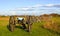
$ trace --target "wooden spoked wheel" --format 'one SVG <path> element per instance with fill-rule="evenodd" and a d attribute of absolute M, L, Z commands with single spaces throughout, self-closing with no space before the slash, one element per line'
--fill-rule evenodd
<path fill-rule="evenodd" d="M 9 27 L 10 31 L 12 31 L 13 33 L 15 26 L 15 21 L 14 16 L 10 16 L 9 23 Z"/>

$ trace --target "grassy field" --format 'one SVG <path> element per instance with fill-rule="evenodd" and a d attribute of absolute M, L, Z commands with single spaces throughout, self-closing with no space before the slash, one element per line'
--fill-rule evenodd
<path fill-rule="evenodd" d="M 0 36 L 60 36 L 59 34 L 49 30 L 45 29 L 41 27 L 43 24 L 43 22 L 39 23 L 41 22 L 36 23 L 36 21 L 32 26 L 32 28 L 30 33 L 25 31 L 26 30 L 21 29 L 19 26 L 15 28 L 14 32 L 10 32 L 7 27 L 8 23 L 9 24 L 8 20 L 5 20 L 9 18 L 4 17 L 0 17 Z M 59 18 L 54 18 L 52 19 L 56 19 L 60 20 L 60 18 L 58 19 Z M 59 22 L 60 22 L 60 21 L 59 20 Z"/>

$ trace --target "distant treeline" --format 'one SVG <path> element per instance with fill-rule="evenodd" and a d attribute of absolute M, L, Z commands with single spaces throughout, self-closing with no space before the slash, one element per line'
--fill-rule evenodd
<path fill-rule="evenodd" d="M 34 15 L 0 15 L 0 17 L 11 16 L 19 16 L 17 17 L 21 16 L 19 17 L 30 16 L 36 16 Z M 44 14 L 39 16 L 60 16 L 60 14 L 54 13 L 50 14 Z"/>
<path fill-rule="evenodd" d="M 39 16 L 52 16 L 57 17 L 55 16 L 60 16 L 60 14 L 57 14 L 54 13 L 50 14 L 44 14 Z"/>

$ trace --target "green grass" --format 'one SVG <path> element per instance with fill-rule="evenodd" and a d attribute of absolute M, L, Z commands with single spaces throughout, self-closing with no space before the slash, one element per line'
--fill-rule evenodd
<path fill-rule="evenodd" d="M 31 32 L 30 33 L 25 31 L 26 30 L 24 30 L 20 28 L 19 29 L 19 25 L 18 28 L 15 29 L 14 32 L 10 32 L 7 27 L 8 23 L 8 21 L 6 20 L 0 20 L 0 36 L 60 36 L 60 35 L 52 31 L 52 32 L 48 30 L 41 27 L 43 24 L 43 22 L 39 23 L 41 22 L 36 23 L 35 22 L 32 26 Z"/>

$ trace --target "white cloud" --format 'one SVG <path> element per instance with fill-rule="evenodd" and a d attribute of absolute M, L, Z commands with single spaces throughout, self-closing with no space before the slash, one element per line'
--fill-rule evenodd
<path fill-rule="evenodd" d="M 11 11 L 13 12 L 10 14 L 15 15 L 16 15 L 16 12 L 15 11 Z"/>
<path fill-rule="evenodd" d="M 45 5 L 47 7 L 51 7 L 55 5 L 53 4 L 49 4 Z"/>
<path fill-rule="evenodd" d="M 60 4 L 59 5 L 56 5 L 56 4 L 46 4 L 46 5 L 41 5 L 41 4 L 38 4 L 33 6 L 28 6 L 28 7 L 15 8 L 16 9 L 9 10 L 4 12 L 4 13 L 1 12 L 2 14 L 5 14 L 5 15 L 24 15 L 25 14 L 25 15 L 40 15 L 41 14 L 47 13 L 47 14 L 53 12 L 57 13 L 57 12 L 60 12 L 56 10 L 57 12 L 55 12 L 55 9 L 54 10 L 49 10 L 54 8 L 51 8 L 51 7 L 60 7 Z M 43 10 L 40 9 L 43 7 Z M 46 7 L 45 9 L 44 7 Z M 52 11 L 50 12 L 50 11 Z M 50 8 L 49 7 L 50 7 Z M 56 9 L 57 9 L 57 8 Z"/>
<path fill-rule="evenodd" d="M 20 8 L 23 10 L 27 10 L 31 8 L 28 7 L 23 7 L 25 8 Z"/>
<path fill-rule="evenodd" d="M 48 4 L 43 7 L 59 7 L 60 9 L 60 4 Z"/>
<path fill-rule="evenodd" d="M 59 5 L 53 4 L 44 4 L 46 5 L 36 4 L 38 5 L 30 6 L 19 8 L 14 9 L 14 11 L 28 11 L 40 8 L 41 7 L 48 7 L 46 8 L 51 7 L 60 7 L 60 3 Z"/>
<path fill-rule="evenodd" d="M 53 6 L 56 7 L 60 8 L 60 4 L 56 5 Z"/>

